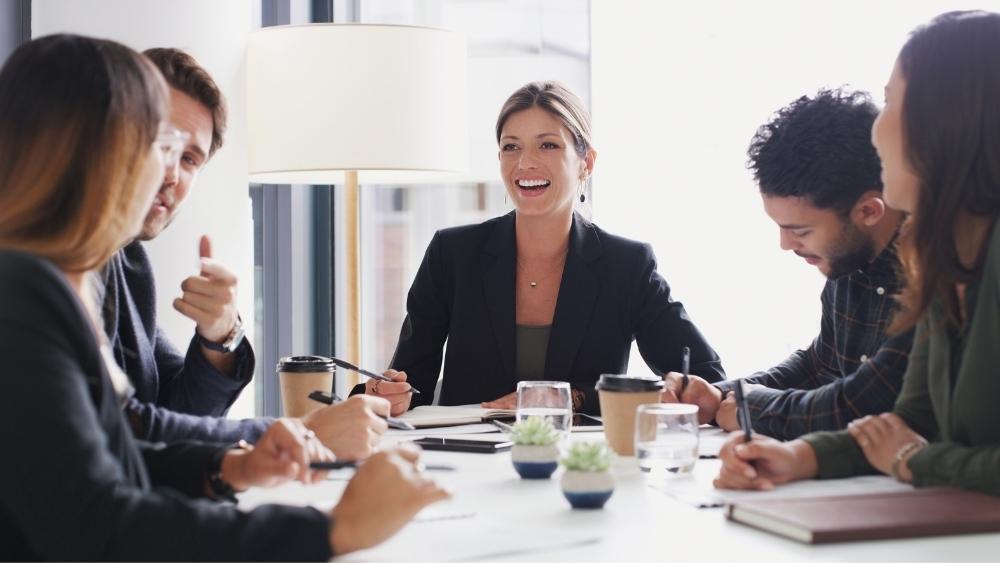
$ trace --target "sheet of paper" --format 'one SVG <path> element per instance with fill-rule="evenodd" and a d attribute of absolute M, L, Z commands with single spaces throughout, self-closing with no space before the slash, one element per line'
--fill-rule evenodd
<path fill-rule="evenodd" d="M 601 538 L 590 533 L 578 532 L 528 530 L 509 522 L 498 521 L 476 515 L 468 518 L 420 521 L 419 516 L 398 534 L 383 544 L 372 549 L 349 554 L 337 561 L 408 561 L 414 558 L 413 545 L 422 546 L 418 556 L 420 560 L 447 561 L 488 561 L 516 557 L 529 557 L 533 560 L 549 560 L 559 551 L 599 543 Z"/>
<path fill-rule="evenodd" d="M 747 499 L 782 499 L 871 494 L 912 490 L 912 486 L 898 482 L 889 477 L 881 475 L 873 475 L 831 480 L 804 480 L 777 486 L 772 491 L 755 491 L 721 490 L 715 489 L 711 482 L 713 475 L 709 476 L 702 474 L 649 482 L 649 487 L 672 497 L 680 502 L 700 508 L 721 508 L 727 503 L 737 502 Z"/>

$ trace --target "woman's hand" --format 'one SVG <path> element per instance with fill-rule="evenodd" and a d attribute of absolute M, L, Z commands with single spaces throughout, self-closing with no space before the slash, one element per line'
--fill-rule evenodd
<path fill-rule="evenodd" d="M 848 424 L 848 430 L 864 453 L 869 463 L 878 470 L 888 475 L 892 475 L 892 466 L 899 451 L 906 445 L 914 442 L 926 443 L 925 439 L 910 429 L 900 417 L 892 413 L 886 413 L 876 416 L 869 415 Z M 906 482 L 912 482 L 912 475 L 904 459 L 898 469 L 899 478 Z"/>
<path fill-rule="evenodd" d="M 413 516 L 427 505 L 448 498 L 449 494 L 424 475 L 418 466 L 419 450 L 412 446 L 402 446 L 397 449 L 378 453 L 361 465 L 345 490 L 338 504 L 331 512 L 332 522 L 330 541 L 334 554 L 340 555 L 376 545 L 387 539 L 407 523 Z"/>
<path fill-rule="evenodd" d="M 394 380 L 391 383 L 375 379 L 369 379 L 365 384 L 365 393 L 384 398 L 390 402 L 390 416 L 398 416 L 404 413 L 409 409 L 412 398 L 411 385 L 406 383 L 407 377 L 406 372 L 389 369 L 382 374 Z"/>
<path fill-rule="evenodd" d="M 517 409 L 517 392 L 513 392 L 492 401 L 482 402 L 481 406 L 485 408 L 502 409 Z"/>
<path fill-rule="evenodd" d="M 774 439 L 754 434 L 750 443 L 744 443 L 744 433 L 740 431 L 731 434 L 720 451 L 720 458 L 723 464 L 718 476 L 714 481 L 715 488 L 769 490 L 778 484 L 814 477 L 818 471 L 815 454 L 811 446 L 800 440 L 789 442 L 781 442 Z"/>
<path fill-rule="evenodd" d="M 309 484 L 320 481 L 325 478 L 326 472 L 309 470 L 310 461 L 331 461 L 335 459 L 335 455 L 320 442 L 312 431 L 307 429 L 298 419 L 279 419 L 273 423 L 253 448 L 249 450 L 231 450 L 223 459 L 221 469 L 222 479 L 235 490 L 242 491 L 252 486 L 265 487 L 272 487 L 293 479 Z"/>

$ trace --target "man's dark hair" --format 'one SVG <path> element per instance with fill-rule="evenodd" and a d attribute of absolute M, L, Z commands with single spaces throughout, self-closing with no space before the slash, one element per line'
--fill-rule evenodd
<path fill-rule="evenodd" d="M 778 111 L 769 122 L 759 128 L 751 141 L 748 151 L 748 168 L 752 170 L 761 193 L 770 196 L 807 198 L 814 207 L 833 210 L 845 216 L 865 191 L 882 188 L 880 161 L 871 142 L 871 129 L 878 112 L 867 92 L 848 92 L 843 89 L 822 89 L 813 97 L 803 96 Z"/>
<path fill-rule="evenodd" d="M 226 102 L 220 90 L 208 72 L 189 54 L 179 49 L 171 48 L 152 48 L 142 52 L 159 70 L 169 86 L 189 96 L 207 108 L 212 116 L 213 128 L 209 156 L 213 155 L 222 145 L 226 128 L 227 116 Z"/>

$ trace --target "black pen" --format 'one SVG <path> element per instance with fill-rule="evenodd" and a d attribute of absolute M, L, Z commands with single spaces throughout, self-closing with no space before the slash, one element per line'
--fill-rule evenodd
<path fill-rule="evenodd" d="M 315 390 L 308 395 L 308 398 L 324 404 L 331 405 L 342 400 L 337 395 L 323 391 Z M 386 420 L 390 428 L 405 430 L 415 430 L 416 428 L 411 424 L 403 420 L 396 418 L 377 415 Z"/>
<path fill-rule="evenodd" d="M 690 355 L 690 348 L 686 346 L 683 348 L 682 365 L 682 374 L 683 376 L 681 392 L 677 399 L 681 401 L 681 396 L 686 389 L 689 383 Z"/>
<path fill-rule="evenodd" d="M 744 432 L 744 442 L 749 443 L 752 438 L 752 428 L 749 410 L 745 397 L 742 379 L 738 379 L 734 389 L 738 421 Z"/>
<path fill-rule="evenodd" d="M 334 364 L 345 369 L 356 372 L 362 375 L 375 379 L 387 382 L 396 382 L 385 375 L 379 374 L 360 368 L 349 362 L 334 357 L 330 358 Z M 411 386 L 410 392 L 417 394 L 421 394 L 419 390 Z"/>
<path fill-rule="evenodd" d="M 316 461 L 310 462 L 310 469 L 317 470 L 335 470 L 356 468 L 362 463 L 354 460 L 346 460 L 342 461 L 330 461 L 326 462 L 320 461 Z M 436 464 L 426 465 L 419 464 L 420 469 L 432 471 L 455 471 L 456 467 L 449 465 Z"/>

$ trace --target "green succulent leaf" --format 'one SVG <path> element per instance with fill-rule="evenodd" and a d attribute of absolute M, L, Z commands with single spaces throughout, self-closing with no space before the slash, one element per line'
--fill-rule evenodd
<path fill-rule="evenodd" d="M 533 416 L 520 421 L 513 425 L 511 433 L 511 438 L 514 443 L 520 445 L 538 445 L 542 446 L 553 445 L 559 441 L 560 435 L 555 429 L 550 419 L 543 417 Z"/>
<path fill-rule="evenodd" d="M 561 458 L 560 463 L 568 470 L 587 472 L 606 472 L 610 466 L 611 458 L 610 453 L 603 442 L 591 441 L 585 442 L 576 442 L 571 445 L 565 455 Z"/>

